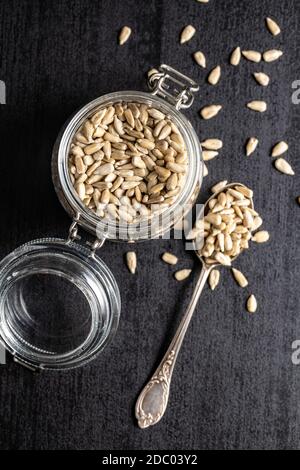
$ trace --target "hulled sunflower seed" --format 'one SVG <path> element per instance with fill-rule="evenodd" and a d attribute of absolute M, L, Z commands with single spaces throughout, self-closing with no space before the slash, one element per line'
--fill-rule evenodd
<path fill-rule="evenodd" d="M 220 252 L 218 252 L 215 256 L 215 260 L 219 263 L 224 266 L 231 266 L 231 258 L 227 255 L 224 254 Z"/>
<path fill-rule="evenodd" d="M 253 137 L 251 137 L 248 141 L 246 145 L 246 155 L 249 156 L 254 153 L 257 147 L 259 142 L 257 138 Z"/>
<path fill-rule="evenodd" d="M 258 63 L 261 62 L 262 56 L 263 55 L 259 52 L 251 50 L 244 50 L 243 52 L 242 50 L 242 55 L 248 60 L 252 62 Z"/>
<path fill-rule="evenodd" d="M 277 157 L 281 156 L 288 151 L 289 147 L 289 146 L 286 142 L 282 141 L 281 141 L 273 147 L 271 155 L 273 156 L 271 157 Z"/>
<path fill-rule="evenodd" d="M 249 313 L 254 313 L 256 312 L 258 307 L 257 302 L 257 301 L 254 295 L 252 295 L 248 298 L 247 303 L 247 309 Z"/>
<path fill-rule="evenodd" d="M 234 277 L 234 278 L 240 287 L 244 288 L 248 286 L 248 284 L 249 284 L 247 279 L 242 272 L 234 268 L 232 268 L 232 273 Z"/>
<path fill-rule="evenodd" d="M 190 275 L 192 271 L 191 269 L 182 269 L 184 270 L 177 271 L 174 275 L 175 279 L 180 282 L 188 278 Z"/>
<path fill-rule="evenodd" d="M 124 26 L 121 30 L 121 31 L 119 35 L 119 44 L 121 45 L 125 44 L 131 35 L 132 31 L 130 27 L 126 26 Z"/>
<path fill-rule="evenodd" d="M 256 101 L 258 100 L 250 102 L 247 105 L 248 108 L 254 111 L 262 113 L 266 112 L 267 108 L 267 103 L 263 101 Z"/>
<path fill-rule="evenodd" d="M 209 284 L 212 291 L 214 291 L 218 285 L 220 280 L 220 274 L 219 270 L 213 269 L 215 270 L 212 270 L 209 276 Z"/>
<path fill-rule="evenodd" d="M 206 60 L 205 56 L 202 51 L 198 51 L 193 54 L 193 55 L 195 62 L 200 66 L 204 68 L 206 68 Z"/>
<path fill-rule="evenodd" d="M 242 48 L 238 47 L 232 52 L 230 59 L 230 64 L 234 66 L 238 66 L 241 60 L 241 49 Z"/>
<path fill-rule="evenodd" d="M 126 258 L 127 266 L 129 270 L 132 274 L 135 274 L 137 266 L 137 258 L 136 253 L 131 251 L 126 253 Z"/>
<path fill-rule="evenodd" d="M 219 153 L 215 151 L 210 151 L 206 150 L 202 152 L 204 162 L 205 161 L 209 161 L 213 159 L 217 156 L 219 155 Z"/>
<path fill-rule="evenodd" d="M 264 73 L 254 73 L 254 76 L 258 84 L 260 84 L 262 86 L 267 87 L 269 85 L 270 81 L 270 79 L 268 75 Z"/>
<path fill-rule="evenodd" d="M 191 25 L 188 25 L 182 30 L 180 38 L 180 44 L 183 44 L 191 40 L 195 33 L 196 33 L 196 29 Z"/>
<path fill-rule="evenodd" d="M 207 80 L 208 80 L 208 84 L 209 83 L 212 85 L 216 85 L 219 83 L 221 76 L 221 68 L 222 67 L 218 66 L 214 68 L 210 73 Z"/>
<path fill-rule="evenodd" d="M 260 244 L 261 243 L 265 243 L 269 241 L 270 237 L 269 233 L 266 231 L 259 231 L 261 232 L 257 232 L 252 238 L 252 241 Z"/>
<path fill-rule="evenodd" d="M 212 105 L 210 106 L 204 107 L 200 112 L 201 115 L 203 119 L 208 120 L 212 119 L 214 117 L 221 111 L 222 107 L 221 105 Z"/>
<path fill-rule="evenodd" d="M 264 51 L 263 57 L 264 61 L 269 63 L 278 60 L 283 54 L 284 53 L 280 50 L 275 50 L 269 50 L 265 52 Z"/>
<path fill-rule="evenodd" d="M 211 192 L 214 193 L 218 193 L 227 185 L 228 181 L 227 180 L 223 180 L 225 181 L 222 181 L 218 183 L 214 186 L 211 188 Z"/>
<path fill-rule="evenodd" d="M 267 16 L 266 21 L 267 27 L 270 32 L 273 36 L 276 36 L 280 34 L 281 32 L 281 30 L 278 24 L 272 19 L 268 17 Z"/>
<path fill-rule="evenodd" d="M 295 174 L 295 173 L 291 165 L 283 158 L 279 158 L 277 159 L 276 159 L 274 164 L 277 170 L 282 173 L 290 176 L 294 176 Z"/>
<path fill-rule="evenodd" d="M 203 177 L 209 176 L 208 175 L 209 173 L 208 170 L 207 166 L 204 162 L 203 164 Z"/>
<path fill-rule="evenodd" d="M 207 150 L 219 150 L 223 147 L 223 143 L 221 140 L 217 139 L 208 139 L 202 142 L 201 141 L 201 146 Z"/>
<path fill-rule="evenodd" d="M 165 252 L 162 256 L 162 260 L 166 263 L 170 265 L 176 265 L 178 262 L 178 258 L 174 255 L 168 252 Z"/>

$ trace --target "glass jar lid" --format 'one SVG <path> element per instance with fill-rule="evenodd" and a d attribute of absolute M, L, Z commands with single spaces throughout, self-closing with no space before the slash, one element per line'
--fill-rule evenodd
<path fill-rule="evenodd" d="M 119 290 L 115 279 L 110 270 L 93 251 L 69 240 L 47 238 L 32 241 L 16 249 L 0 262 L 0 340 L 8 351 L 15 357 L 16 361 L 35 369 L 68 369 L 83 365 L 92 360 L 111 339 L 117 328 L 121 306 Z"/>

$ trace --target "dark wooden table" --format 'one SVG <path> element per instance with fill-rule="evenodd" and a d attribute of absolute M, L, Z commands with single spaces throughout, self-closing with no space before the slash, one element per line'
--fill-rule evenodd
<path fill-rule="evenodd" d="M 136 246 L 139 263 L 137 276 L 129 275 L 122 259 L 127 247 L 123 244 L 107 243 L 100 253 L 120 283 L 123 306 L 119 330 L 113 343 L 91 366 L 70 372 L 33 374 L 10 361 L 0 368 L 0 448 L 8 449 L 300 449 L 300 366 L 292 365 L 292 341 L 300 339 L 299 292 L 300 279 L 299 232 L 300 209 L 295 200 L 300 193 L 299 173 L 300 107 L 292 103 L 292 82 L 300 78 L 299 22 L 300 6 L 298 0 L 212 0 L 205 6 L 193 0 L 42 0 L 0 0 L 0 78 L 7 86 L 7 104 L 0 106 L 1 158 L 0 162 L 1 192 L 0 255 L 4 256 L 20 244 L 39 237 L 66 236 L 70 220 L 60 205 L 52 185 L 50 167 L 51 149 L 62 124 L 74 110 L 97 96 L 122 89 L 146 90 L 144 73 L 152 66 L 167 63 L 197 80 L 201 86 L 193 108 L 187 112 L 201 139 L 214 136 L 224 140 L 224 148 L 219 157 L 209 164 L 209 176 L 205 179 L 199 201 L 206 201 L 211 185 L 222 179 L 242 181 L 255 189 L 255 205 L 263 216 L 272 239 L 266 246 L 255 246 L 236 263 L 249 278 L 250 284 L 246 291 L 238 288 L 229 272 L 222 271 L 222 282 L 214 294 L 205 289 L 178 360 L 168 410 L 163 420 L 154 428 L 142 431 L 135 424 L 133 409 L 137 395 L 162 355 L 191 296 L 199 267 L 193 255 L 185 252 L 182 241 L 152 241 Z M 283 49 L 284 57 L 276 63 L 258 65 L 243 61 L 238 69 L 228 66 L 230 51 L 238 45 L 245 49 Z M 288 158 L 297 173 L 294 178 L 279 174 L 273 167 L 270 155 L 271 146 L 284 138 L 290 145 Z M 180 267 L 196 268 L 188 282 L 179 285 L 172 277 L 172 270 L 160 261 L 160 256 L 167 248 L 180 256 Z M 209 68 L 222 64 L 223 76 L 219 86 L 211 87 L 206 82 L 207 72 L 196 66 L 190 55 L 198 49 L 205 51 Z M 222 103 L 225 108 L 216 120 L 200 121 L 198 110 L 211 102 Z M 253 99 L 265 99 L 270 107 L 265 115 L 258 115 L 247 110 L 244 104 Z M 198 29 L 191 43 L 180 47 L 178 39 L 182 27 L 190 23 Z M 273 16 L 282 26 L 283 34 L 274 39 L 264 26 L 265 16 Z M 250 159 L 244 156 L 244 142 L 253 134 L 261 140 L 258 151 Z M 256 70 L 264 70 L 271 75 L 271 85 L 266 89 L 259 87 L 250 75 Z M 133 27 L 132 39 L 122 48 L 117 45 L 118 32 L 125 23 Z M 254 316 L 245 311 L 245 300 L 251 292 L 257 296 L 259 308 Z"/>

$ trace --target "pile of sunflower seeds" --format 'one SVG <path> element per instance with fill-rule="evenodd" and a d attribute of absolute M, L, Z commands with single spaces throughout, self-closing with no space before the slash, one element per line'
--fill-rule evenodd
<path fill-rule="evenodd" d="M 101 218 L 107 218 L 132 223 L 152 217 L 153 211 L 172 206 L 180 193 L 185 180 L 188 167 L 188 158 L 184 140 L 176 125 L 162 112 L 148 105 L 131 102 L 127 103 L 123 102 L 100 109 L 85 121 L 74 137 L 70 147 L 69 160 L 69 170 L 72 183 L 80 199 L 88 209 L 92 210 Z"/>
<path fill-rule="evenodd" d="M 236 186 L 220 192 L 208 202 L 209 210 L 204 219 L 196 229 L 195 237 L 203 237 L 204 241 L 200 252 L 207 264 L 214 264 L 217 262 L 226 266 L 231 266 L 232 260 L 236 257 L 244 250 L 249 248 L 249 240 L 259 243 L 267 242 L 269 238 L 268 232 L 263 231 L 257 232 L 253 237 L 252 233 L 260 228 L 263 222 L 260 216 L 252 207 L 252 203 L 253 191 L 243 186 Z"/>

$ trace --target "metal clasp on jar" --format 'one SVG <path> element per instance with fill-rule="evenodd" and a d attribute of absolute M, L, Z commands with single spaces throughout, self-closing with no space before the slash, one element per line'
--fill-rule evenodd
<path fill-rule="evenodd" d="M 157 95 L 167 100 L 171 104 L 175 106 L 177 110 L 189 108 L 192 104 L 194 100 L 194 93 L 199 91 L 199 87 L 196 82 L 188 77 L 169 66 L 164 64 L 162 64 L 157 71 L 153 71 L 148 78 L 148 85 L 153 95 Z"/>
<path fill-rule="evenodd" d="M 69 229 L 69 233 L 68 238 L 66 242 L 67 243 L 73 242 L 81 239 L 81 237 L 78 233 L 79 224 L 80 218 L 80 213 L 77 213 L 72 222 Z M 95 255 L 96 250 L 102 247 L 106 239 L 104 238 L 95 238 L 95 240 L 90 242 L 91 241 L 86 241 L 86 245 L 90 246 L 91 252 L 91 256 Z"/>

